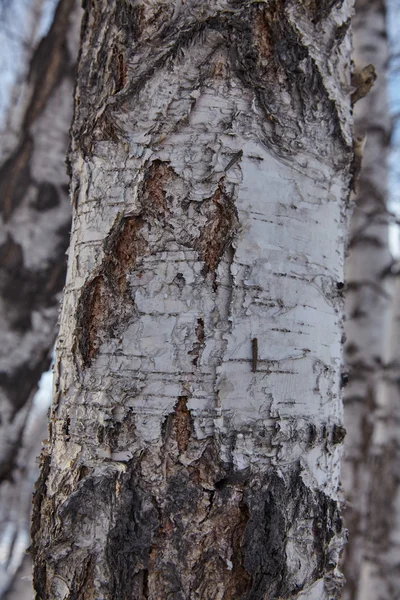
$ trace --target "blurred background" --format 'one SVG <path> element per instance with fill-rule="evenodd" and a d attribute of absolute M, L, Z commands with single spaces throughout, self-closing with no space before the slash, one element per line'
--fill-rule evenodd
<path fill-rule="evenodd" d="M 0 0 L 0 311 L 0 600 L 29 600 L 32 596 L 29 530 L 31 499 L 38 468 L 38 457 L 47 436 L 47 414 L 51 399 L 51 362 L 64 279 L 72 209 L 70 203 L 65 159 L 69 142 L 69 129 L 73 112 L 73 91 L 82 12 L 78 0 Z M 345 423 L 347 431 L 342 479 L 346 523 L 351 537 L 343 557 L 343 570 L 347 580 L 342 597 L 348 600 L 400 599 L 400 282 L 400 80 L 400 0 L 357 0 L 354 22 L 354 68 L 357 72 L 372 62 L 379 76 L 371 93 L 355 106 L 355 137 L 366 138 L 363 164 L 350 231 L 346 276 L 345 371 Z"/>

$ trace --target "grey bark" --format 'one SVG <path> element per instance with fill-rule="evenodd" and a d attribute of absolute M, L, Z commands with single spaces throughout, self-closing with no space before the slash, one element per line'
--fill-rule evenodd
<path fill-rule="evenodd" d="M 22 87 L 17 105 L 9 113 L 10 119 L 2 136 L 0 171 L 0 210 L 2 222 L 0 233 L 0 413 L 0 540 L 3 556 L 9 555 L 0 566 L 0 595 L 9 587 L 29 541 L 29 529 L 32 487 L 36 474 L 35 457 L 40 453 L 42 437 L 46 430 L 45 415 L 32 415 L 32 402 L 41 374 L 49 368 L 56 332 L 60 295 L 65 281 L 66 263 L 65 253 L 68 245 L 71 217 L 65 159 L 69 141 L 68 132 L 72 116 L 74 76 L 78 49 L 80 8 L 75 0 L 61 0 L 48 34 L 39 44 L 31 60 L 28 79 Z"/>
<path fill-rule="evenodd" d="M 340 446 L 344 436 L 340 387 L 344 257 L 352 151 L 349 54 L 350 2 L 289 2 L 185 1 L 134 2 L 86 1 L 70 159 L 74 213 L 67 280 L 58 343 L 49 446 L 42 454 L 41 474 L 35 492 L 32 530 L 35 588 L 38 600 L 153 599 L 326 599 L 337 598 L 342 581 L 337 566 L 344 536 L 338 494 Z"/>

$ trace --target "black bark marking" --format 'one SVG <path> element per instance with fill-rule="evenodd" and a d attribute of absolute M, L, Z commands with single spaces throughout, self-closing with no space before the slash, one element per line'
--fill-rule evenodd
<path fill-rule="evenodd" d="M 258 358 L 258 339 L 253 337 L 252 342 L 252 371 L 254 374 L 257 370 Z"/>
<path fill-rule="evenodd" d="M 341 425 L 334 424 L 332 432 L 332 443 L 336 445 L 336 444 L 340 444 L 344 441 L 346 434 L 347 433 L 345 428 Z"/>

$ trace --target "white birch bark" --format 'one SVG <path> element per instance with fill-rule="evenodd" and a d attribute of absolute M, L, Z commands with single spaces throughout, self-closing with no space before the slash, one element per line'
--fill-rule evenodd
<path fill-rule="evenodd" d="M 41 373 L 49 368 L 56 332 L 60 295 L 65 280 L 66 262 L 65 253 L 68 243 L 71 215 L 65 159 L 73 107 L 74 66 L 79 45 L 79 25 L 81 10 L 76 0 L 61 0 L 48 35 L 42 40 L 32 57 L 28 80 L 22 90 L 16 118 L 10 124 L 9 135 L 1 136 L 6 142 L 2 149 L 0 167 L 0 209 L 1 217 L 0 240 L 0 471 L 0 596 L 9 588 L 29 543 L 30 512 L 33 481 L 37 478 L 35 460 L 41 449 L 41 430 L 45 432 L 45 414 L 41 416 L 35 428 L 25 426 L 32 421 L 32 399 L 37 389 Z"/>
<path fill-rule="evenodd" d="M 356 16 L 353 20 L 354 34 L 354 54 L 355 70 L 359 71 L 368 64 L 374 64 L 378 78 L 370 93 L 355 105 L 355 137 L 367 136 L 355 207 L 351 222 L 349 244 L 349 255 L 346 262 L 346 332 L 345 359 L 349 368 L 349 383 L 345 391 L 345 427 L 347 432 L 342 473 L 342 481 L 348 505 L 345 512 L 345 523 L 349 530 L 349 540 L 344 552 L 343 565 L 346 582 L 343 594 L 343 599 L 367 598 L 359 593 L 361 567 L 368 544 L 367 540 L 373 535 L 368 519 L 372 506 L 371 486 L 374 478 L 373 457 L 373 439 L 378 407 L 378 386 L 383 376 L 385 333 L 390 302 L 390 290 L 384 274 L 391 260 L 388 244 L 387 181 L 387 157 L 391 128 L 387 99 L 386 75 L 388 59 L 388 50 L 385 19 L 386 15 L 384 0 L 356 0 Z"/>
<path fill-rule="evenodd" d="M 344 261 L 352 145 L 348 30 L 352 2 L 252 2 L 219 1 L 100 2 L 86 4 L 71 154 L 74 214 L 67 280 L 58 343 L 49 450 L 42 453 L 42 469 L 34 501 L 33 531 L 34 579 L 37 598 L 43 599 L 298 598 L 313 600 L 336 598 L 342 581 L 336 565 L 343 541 L 338 495 L 340 448 L 343 436 L 340 382 Z"/>

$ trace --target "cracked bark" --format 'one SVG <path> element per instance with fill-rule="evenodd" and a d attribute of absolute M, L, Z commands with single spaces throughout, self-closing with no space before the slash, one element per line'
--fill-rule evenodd
<path fill-rule="evenodd" d="M 344 537 L 338 494 L 340 447 L 343 437 L 340 383 L 344 256 L 352 150 L 348 27 L 351 2 L 260 2 L 245 4 L 234 1 L 132 2 L 86 2 L 70 157 L 74 211 L 68 272 L 58 341 L 49 451 L 43 451 L 41 474 L 36 488 L 32 528 L 35 590 L 39 599 L 232 599 L 301 598 L 336 599 L 342 581 L 337 564 Z"/>

